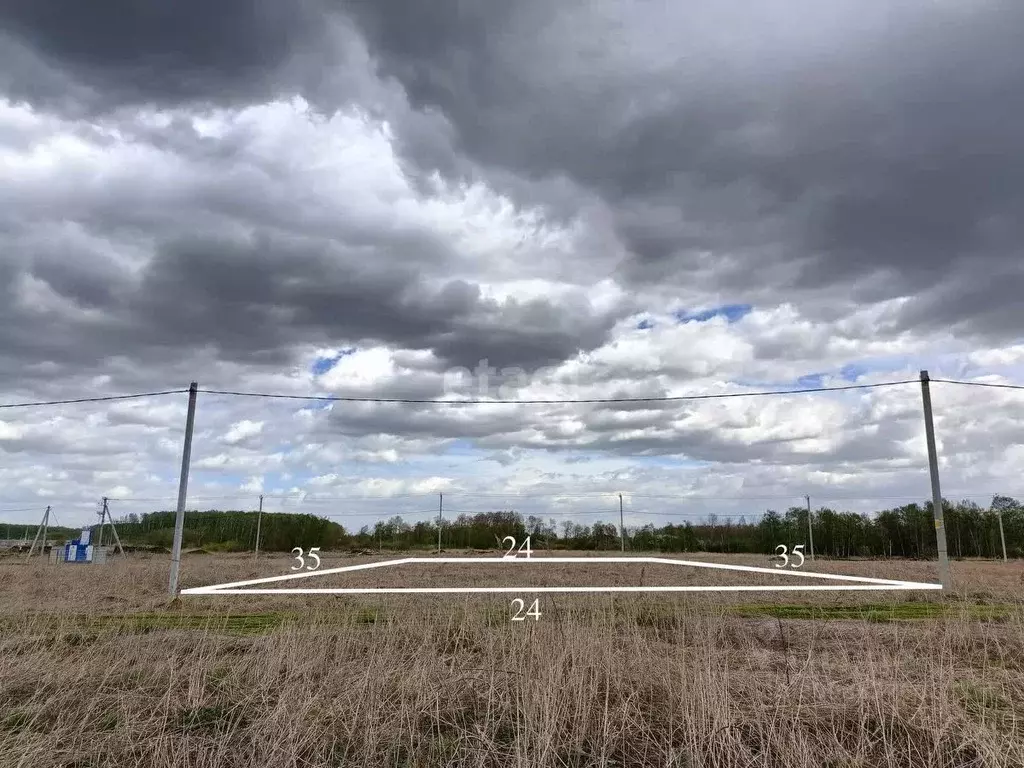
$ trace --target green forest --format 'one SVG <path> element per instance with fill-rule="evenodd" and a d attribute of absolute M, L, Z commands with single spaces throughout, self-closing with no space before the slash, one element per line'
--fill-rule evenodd
<path fill-rule="evenodd" d="M 793 506 L 784 512 L 772 510 L 738 519 L 717 519 L 713 514 L 700 521 L 626 528 L 626 548 L 633 551 L 675 552 L 772 553 L 779 544 L 809 546 L 807 509 Z M 813 511 L 814 552 L 820 556 L 841 558 L 856 557 L 928 558 L 937 555 L 931 501 L 884 509 L 870 516 L 821 507 Z M 544 519 L 509 510 L 464 514 L 442 521 L 441 546 L 446 549 L 500 549 L 503 537 L 511 535 L 521 542 L 528 534 L 533 549 L 572 550 L 613 550 L 621 548 L 618 523 L 601 521 L 587 525 L 569 520 Z M 377 550 L 437 549 L 438 540 L 437 520 L 408 522 L 397 516 L 351 532 L 331 520 L 313 515 L 263 513 L 259 545 L 262 551 L 289 551 L 295 547 L 307 548 Z M 996 495 L 987 509 L 971 502 L 943 502 L 949 556 L 994 558 L 1002 555 L 998 516 L 1001 511 L 1007 551 L 1010 557 L 1024 557 L 1024 504 L 1015 499 Z M 187 548 L 201 548 L 211 551 L 253 551 L 256 540 L 257 513 L 252 511 L 213 511 L 186 511 L 183 545 Z M 124 544 L 171 547 L 175 512 L 161 511 L 117 520 L 117 527 Z"/>
<path fill-rule="evenodd" d="M 256 541 L 257 513 L 249 511 L 212 511 L 186 511 L 182 541 L 183 548 L 201 548 L 211 551 L 253 551 Z M 344 548 L 350 545 L 350 538 L 342 526 L 324 518 L 307 514 L 285 514 L 264 512 L 260 525 L 260 549 L 267 551 L 288 551 L 297 546 L 305 547 L 318 546 L 326 550 Z M 132 515 L 115 521 L 119 536 L 125 545 L 145 545 L 170 548 L 173 542 L 175 511 L 160 511 L 140 515 Z M 93 537 L 99 529 L 98 524 L 93 527 Z"/>

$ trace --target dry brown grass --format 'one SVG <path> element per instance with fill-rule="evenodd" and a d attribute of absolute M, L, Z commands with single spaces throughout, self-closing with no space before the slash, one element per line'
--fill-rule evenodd
<path fill-rule="evenodd" d="M 282 766 L 786 766 L 1024 766 L 1024 563 L 953 563 L 956 596 L 927 593 L 541 596 L 541 621 L 509 622 L 510 596 L 185 597 L 172 606 L 166 599 L 167 557 L 138 558 L 105 566 L 47 566 L 0 559 L 0 766 Z M 246 556 L 186 556 L 182 582 L 185 587 L 286 573 L 293 561 L 278 555 L 254 564 Z M 817 562 L 813 569 L 932 582 L 935 566 L 927 563 Z M 594 577 L 635 584 L 639 566 L 586 566 Z M 544 581 L 577 580 L 577 572 L 544 565 Z M 464 572 L 481 582 L 497 583 L 508 574 L 488 575 L 468 564 Z M 359 562 L 359 558 L 325 555 L 323 567 Z M 428 568 L 407 576 L 429 584 L 439 577 Z M 767 558 L 708 558 L 764 566 Z"/>

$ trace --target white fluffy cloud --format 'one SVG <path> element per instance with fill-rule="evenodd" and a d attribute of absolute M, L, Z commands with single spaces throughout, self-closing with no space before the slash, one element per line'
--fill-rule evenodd
<path fill-rule="evenodd" d="M 242 420 L 232 425 L 223 438 L 223 442 L 229 445 L 237 445 L 251 439 L 256 437 L 262 433 L 264 423 L 260 421 Z"/>
<path fill-rule="evenodd" d="M 767 507 L 795 505 L 805 493 L 825 503 L 867 511 L 929 496 L 919 384 L 843 392 L 642 404 L 438 406 L 336 403 L 327 408 L 300 403 L 200 395 L 190 497 L 194 506 L 255 508 L 257 495 L 267 494 L 267 507 L 334 515 L 347 526 L 394 514 L 428 518 L 440 492 L 453 513 L 509 505 L 532 513 L 579 514 L 581 520 L 616 511 L 600 495 L 626 492 L 633 523 L 675 509 L 686 519 L 705 514 L 755 514 Z M 8 411 L 0 430 L 6 458 L 0 476 L 6 495 L 0 508 L 23 509 L 26 503 L 53 504 L 71 519 L 86 521 L 100 495 L 115 497 L 114 509 L 123 512 L 173 506 L 184 416 L 184 394 L 144 401 Z M 765 328 L 756 310 L 737 323 L 658 324 L 646 331 L 625 326 L 607 345 L 568 363 L 579 399 L 637 393 L 709 394 L 760 390 L 733 382 L 752 366 L 720 351 L 726 349 L 757 350 Z M 932 385 L 944 490 L 985 502 L 987 494 L 1022 492 L 1017 465 L 1022 444 L 1013 424 L 1024 416 L 1024 397 L 1014 390 L 974 389 L 938 383 Z M 395 365 L 403 352 L 377 348 L 346 356 L 318 382 L 327 389 L 368 394 L 380 387 L 417 388 L 417 377 L 436 381 L 437 371 Z M 870 371 L 860 382 L 914 379 L 919 366 L 930 367 L 933 377 L 951 376 L 964 364 L 976 365 L 982 351 L 914 358 L 913 365 Z M 568 394 L 565 385 L 537 379 L 515 393 L 530 400 Z M 754 365 L 758 378 L 791 385 L 792 363 Z M 835 357 L 825 385 L 847 384 L 835 371 L 847 358 Z M 674 352 L 680 339 L 695 339 L 685 357 Z M 1007 381 L 995 365 L 982 378 L 990 382 Z M 921 349 L 942 348 L 945 339 L 921 339 Z M 988 352 L 1012 371 L 1013 357 Z M 32 512 L 11 513 L 15 521 L 30 521 Z M 311 391 L 315 377 L 292 389 Z"/>

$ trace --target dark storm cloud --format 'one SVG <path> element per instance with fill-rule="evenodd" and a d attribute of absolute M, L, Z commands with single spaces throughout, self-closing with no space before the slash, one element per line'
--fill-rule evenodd
<path fill-rule="evenodd" d="M 811 3 L 794 0 L 758 4 L 690 3 L 669 6 L 635 3 L 382 3 L 354 0 L 346 5 L 368 37 L 384 74 L 400 79 L 415 104 L 442 110 L 455 127 L 455 146 L 481 164 L 537 179 L 564 174 L 610 204 L 619 235 L 635 254 L 622 273 L 636 283 L 699 277 L 706 284 L 742 292 L 770 285 L 782 290 L 841 286 L 870 300 L 933 289 L 945 296 L 949 270 L 983 256 L 986 269 L 962 272 L 965 293 L 982 295 L 989 267 L 1021 286 L 1024 195 L 1024 56 L 1024 4 L 1011 0 L 971 3 Z M 1001 336 L 1020 332 L 1010 317 L 974 302 L 925 300 L 909 320 L 932 326 L 958 322 L 964 332 Z M 704 253 L 733 263 L 697 273 Z"/>
<path fill-rule="evenodd" d="M 573 357 L 580 351 L 588 351 L 600 346 L 607 340 L 612 322 L 628 313 L 629 307 L 624 303 L 611 315 L 595 314 L 587 302 L 581 299 L 553 301 L 547 299 L 517 300 L 513 298 L 503 303 L 492 301 L 481 302 L 477 312 L 471 315 L 453 319 L 449 329 L 430 335 L 434 351 L 454 366 L 475 370 L 484 361 L 498 370 L 518 368 L 530 373 Z"/>
<path fill-rule="evenodd" d="M 563 2 L 260 2 L 44 3 L 19 0 L 0 7 L 0 25 L 11 44 L 0 49 L 0 92 L 48 106 L 76 103 L 99 108 L 206 101 L 238 105 L 297 90 L 326 110 L 358 92 L 370 112 L 384 111 L 423 191 L 434 168 L 457 180 L 483 173 L 498 187 L 563 219 L 595 195 L 607 204 L 614 230 L 631 251 L 619 274 L 635 286 L 711 288 L 778 300 L 790 291 L 842 287 L 842 300 L 920 293 L 897 317 L 905 325 L 954 327 L 963 335 L 1020 333 L 1009 300 L 1021 296 L 1022 119 L 1024 3 L 823 3 L 807 0 L 662 4 Z M 210 347 L 223 361 L 282 365 L 300 343 L 368 342 L 434 350 L 442 366 L 520 367 L 529 372 L 598 346 L 630 306 L 599 312 L 581 298 L 495 301 L 471 278 L 445 280 L 447 274 L 470 274 L 440 236 L 371 220 L 347 221 L 296 203 L 290 156 L 249 169 L 244 136 L 203 137 L 180 115 L 166 128 L 124 118 L 122 134 L 184 162 L 183 177 L 211 170 L 205 182 L 166 176 L 144 189 L 132 173 L 76 188 L 80 167 L 70 162 L 60 185 L 0 185 L 0 230 L 15 239 L 0 257 L 0 366 L 26 376 L 52 360 L 71 370 L 94 370 L 112 356 L 176 366 L 185 352 Z M 153 260 L 133 272 L 97 248 L 22 236 L 29 225 L 72 219 L 115 250 L 139 232 Z M 333 32 L 350 20 L 359 28 L 384 81 L 347 91 L 364 74 Z M 33 313 L 19 297 L 34 280 L 67 303 L 62 312 Z M 589 250 L 566 259 L 565 275 L 605 276 L 600 255 Z M 397 78 L 415 110 L 397 109 L 387 78 Z M 247 240 L 221 233 L 254 224 L 267 235 Z M 24 151 L 28 137 L 17 134 L 4 144 Z M 98 131 L 89 141 L 119 141 Z"/>
<path fill-rule="evenodd" d="M 322 33 L 324 19 L 320 3 L 307 0 L 220 0 L 211 3 L 198 0 L 107 0 L 93 3 L 70 0 L 13 0 L 0 6 L 0 26 L 6 33 L 5 60 L 9 93 L 17 97 L 57 104 L 75 97 L 92 100 L 96 106 L 138 103 L 172 104 L 195 100 L 231 103 L 269 96 L 288 84 L 281 73 L 297 54 L 325 43 Z"/>
<path fill-rule="evenodd" d="M 374 168 L 357 168 L 371 187 L 364 203 L 357 191 L 332 198 L 333 177 L 317 168 L 314 178 L 328 189 L 310 193 L 307 169 L 318 161 L 284 144 L 275 152 L 277 137 L 270 130 L 267 150 L 258 117 L 228 126 L 226 135 L 202 135 L 189 112 L 169 113 L 169 124 L 133 115 L 128 110 L 78 122 L 23 113 L 8 121 L 4 145 L 19 160 L 9 184 L 0 184 L 0 228 L 5 240 L 0 266 L 0 377 L 45 382 L 72 372 L 109 372 L 115 359 L 130 360 L 157 378 L 186 359 L 280 367 L 293 362 L 296 350 L 314 344 L 383 344 L 435 351 L 438 368 L 474 367 L 482 360 L 532 370 L 601 344 L 628 306 L 599 311 L 583 299 L 497 300 L 484 296 L 476 279 L 487 280 L 486 265 L 471 264 L 443 230 L 446 222 L 430 223 L 430 202 L 387 181 L 375 187 Z M 85 145 L 56 172 L 23 161 L 31 152 L 42 158 L 53 151 L 47 143 L 70 134 Z M 293 106 L 279 106 L 261 113 L 291 129 L 323 138 Z M 139 387 L 141 375 L 128 366 L 117 366 L 114 386 Z M 407 215 L 391 215 L 378 195 L 401 194 Z M 363 138 L 350 119 L 340 127 Z M 385 160 L 379 161 L 380 173 L 390 173 Z"/>
<path fill-rule="evenodd" d="M 112 354 L 128 355 L 140 364 L 211 347 L 222 361 L 274 365 L 290 364 L 295 345 L 330 344 L 341 340 L 357 344 L 380 343 L 414 349 L 434 349 L 437 367 L 476 367 L 483 357 L 500 366 L 517 366 L 529 370 L 567 358 L 583 346 L 602 344 L 617 317 L 597 312 L 584 301 L 499 301 L 482 296 L 479 285 L 463 280 L 449 280 L 435 287 L 423 282 L 418 266 L 398 260 L 368 261 L 338 245 L 266 233 L 249 238 L 201 236 L 175 238 L 164 243 L 132 282 L 112 271 L 106 275 L 71 259 L 64 270 L 49 257 L 38 258 L 20 273 L 9 263 L 0 266 L 9 279 L 3 283 L 9 300 L 0 305 L 0 350 L 23 361 L 18 375 L 27 375 L 22 365 L 54 360 L 73 369 L 103 367 L 103 359 Z M 36 316 L 31 306 L 15 299 L 26 279 L 42 284 L 70 308 L 66 311 Z M 69 319 L 85 307 L 100 310 L 95 316 Z"/>
<path fill-rule="evenodd" d="M 51 250 L 40 249 L 36 253 L 32 268 L 32 276 L 44 282 L 56 293 L 70 300 L 83 309 L 109 309 L 116 305 L 118 292 L 129 284 L 128 278 L 124 271 L 109 259 L 100 254 L 91 253 L 85 258 L 69 260 L 66 253 L 55 248 Z"/>
<path fill-rule="evenodd" d="M 131 307 L 133 315 L 148 319 L 139 342 L 156 343 L 163 328 L 169 345 L 216 343 L 227 359 L 250 352 L 279 350 L 284 360 L 289 345 L 299 340 L 330 342 L 339 338 L 355 343 L 382 343 L 415 349 L 430 349 L 448 366 L 475 366 L 485 357 L 501 365 L 533 368 L 570 357 L 578 349 L 602 344 L 617 317 L 597 314 L 584 302 L 563 302 L 557 306 L 546 300 L 499 302 L 482 296 L 478 285 L 462 280 L 449 280 L 437 289 L 423 284 L 418 267 L 395 259 L 372 263 L 334 250 L 296 246 L 270 237 L 244 243 L 185 241 L 171 246 L 149 266 Z"/>
<path fill-rule="evenodd" d="M 327 418 L 334 432 L 357 437 L 370 434 L 418 438 L 431 437 L 441 439 L 475 438 L 484 446 L 494 443 L 496 435 L 507 435 L 522 428 L 524 413 L 521 406 L 501 406 L 499 411 L 482 412 L 474 406 L 461 407 L 399 404 L 357 403 L 333 409 Z"/>

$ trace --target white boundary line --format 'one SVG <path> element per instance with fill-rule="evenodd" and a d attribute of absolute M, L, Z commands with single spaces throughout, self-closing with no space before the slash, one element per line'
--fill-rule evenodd
<path fill-rule="evenodd" d="M 181 594 L 201 595 L 236 594 L 452 594 L 531 593 L 701 592 L 794 591 L 942 590 L 941 584 L 875 578 L 693 561 L 655 557 L 447 557 L 433 558 L 421 557 L 405 558 L 207 586 L 182 590 Z M 512 563 L 641 563 L 675 565 L 857 583 L 840 585 L 681 586 L 563 587 L 460 587 L 408 588 L 249 588 L 256 585 L 405 564 Z"/>
<path fill-rule="evenodd" d="M 365 594 L 467 594 L 512 593 L 521 594 L 544 593 L 610 593 L 633 592 L 761 592 L 854 591 L 879 591 L 941 589 L 941 585 L 916 585 L 912 583 L 893 582 L 893 585 L 833 585 L 711 586 L 666 586 L 600 587 L 585 586 L 577 587 L 492 587 L 414 588 L 304 588 L 284 589 L 223 589 L 195 588 L 182 590 L 182 594 L 201 595 L 258 595 Z"/>

